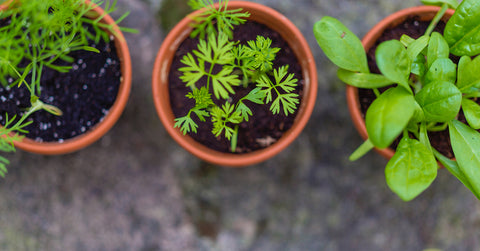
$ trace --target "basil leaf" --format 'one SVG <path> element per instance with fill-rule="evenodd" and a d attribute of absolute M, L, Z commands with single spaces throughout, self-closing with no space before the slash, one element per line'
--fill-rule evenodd
<path fill-rule="evenodd" d="M 441 6 L 444 4 L 448 4 L 449 6 L 449 8 L 455 9 L 457 8 L 459 4 L 458 4 L 457 0 L 421 0 L 421 1 L 424 5 L 428 5 Z"/>
<path fill-rule="evenodd" d="M 467 98 L 463 98 L 462 101 L 462 108 L 466 119 L 469 125 L 474 129 L 480 129 L 480 106 L 476 102 L 471 100 Z"/>
<path fill-rule="evenodd" d="M 319 45 L 328 58 L 339 67 L 355 72 L 369 73 L 369 70 L 367 62 L 366 54 L 360 39 L 339 21 L 332 17 L 326 16 L 314 24 L 313 31 Z"/>
<path fill-rule="evenodd" d="M 406 40 L 412 39 L 405 35 L 402 35 L 403 42 L 401 39 L 402 44 L 407 44 L 407 53 L 409 57 L 412 62 L 411 69 L 411 73 L 415 74 L 419 76 L 423 76 L 425 72 L 426 68 L 425 67 L 425 61 L 426 63 L 425 57 L 422 53 L 427 46 L 429 42 L 429 36 L 422 36 L 419 38 L 410 42 Z"/>
<path fill-rule="evenodd" d="M 389 79 L 398 84 L 402 86 L 411 93 L 411 90 L 409 84 L 409 80 L 411 69 L 411 61 L 408 56 L 407 51 L 403 44 L 397 40 L 392 40 L 381 43 L 377 48 L 376 53 L 376 59 L 378 67 L 382 73 L 384 75 Z"/>
<path fill-rule="evenodd" d="M 371 105 L 367 111 L 365 120 L 367 132 L 370 140 L 377 148 L 385 148 L 391 145 L 391 144 L 400 134 L 407 125 L 414 113 L 415 109 L 415 101 L 412 94 L 408 93 L 403 87 L 396 87 L 389 89 L 380 95 Z"/>
<path fill-rule="evenodd" d="M 406 47 L 411 46 L 409 45 L 416 41 L 415 39 L 405 34 L 402 34 L 400 38 L 400 42 Z"/>
<path fill-rule="evenodd" d="M 470 184 L 475 194 L 479 194 L 480 190 L 480 133 L 457 120 L 454 120 L 448 123 L 452 148 L 460 170 L 461 170 Z"/>
<path fill-rule="evenodd" d="M 472 187 L 470 183 L 463 172 L 460 169 L 457 162 L 446 157 L 437 151 L 433 150 L 435 156 L 440 163 L 453 175 L 463 184 L 480 200 L 480 194 L 476 193 L 476 192 Z"/>
<path fill-rule="evenodd" d="M 428 67 L 429 68 L 431 68 L 432 64 L 438 59 L 448 59 L 449 57 L 449 48 L 448 44 L 440 33 L 436 32 L 433 32 L 431 36 L 427 51 Z"/>
<path fill-rule="evenodd" d="M 339 68 L 337 75 L 340 80 L 350 85 L 354 86 L 358 88 L 369 88 L 369 89 L 385 87 L 393 84 L 393 82 L 384 76 L 379 74 L 365 73 L 358 73 Z"/>
<path fill-rule="evenodd" d="M 407 47 L 407 53 L 409 57 L 412 61 L 416 59 L 427 46 L 429 43 L 430 38 L 429 37 L 424 35 L 410 43 Z"/>
<path fill-rule="evenodd" d="M 424 80 L 427 84 L 434 81 L 447 81 L 453 83 L 455 83 L 457 74 L 456 65 L 450 59 L 446 58 L 441 58 L 443 59 L 438 59 L 434 62 L 425 75 L 425 79 Z"/>
<path fill-rule="evenodd" d="M 447 23 L 444 32 L 444 36 L 450 47 L 451 53 L 457 56 L 464 56 L 462 55 L 473 56 L 480 53 L 480 1 L 476 0 L 463 0 Z"/>
<path fill-rule="evenodd" d="M 412 73 L 418 76 L 424 76 L 427 68 L 426 67 L 426 61 L 424 55 L 420 54 L 412 61 L 411 71 Z"/>
<path fill-rule="evenodd" d="M 455 85 L 449 82 L 445 81 L 439 81 L 437 82 L 433 82 L 425 86 L 415 97 L 415 98 L 418 103 L 423 109 L 426 120 L 432 122 L 447 122 L 455 118 L 460 110 L 462 98 L 462 94 Z"/>
<path fill-rule="evenodd" d="M 459 62 L 458 71 L 458 78 L 457 85 L 462 93 L 469 93 L 476 90 L 474 90 L 474 86 L 476 88 L 480 87 L 480 80 L 478 76 L 480 69 L 480 57 L 477 57 L 472 60 L 467 56 L 462 56 Z"/>
<path fill-rule="evenodd" d="M 414 115 L 412 117 L 410 122 L 413 123 L 419 123 L 423 121 L 425 121 L 425 117 L 423 109 L 418 103 L 419 102 L 414 102 Z"/>
<path fill-rule="evenodd" d="M 391 190 L 397 194 L 402 199 L 406 201 L 412 200 L 427 188 L 429 187 L 436 177 L 438 165 L 431 150 L 417 140 L 404 137 L 400 142 L 396 150 L 396 153 L 388 163 L 385 170 L 387 184 Z"/>

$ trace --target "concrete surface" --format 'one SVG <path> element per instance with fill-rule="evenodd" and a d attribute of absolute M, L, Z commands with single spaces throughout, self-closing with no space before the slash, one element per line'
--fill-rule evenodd
<path fill-rule="evenodd" d="M 362 142 L 351 124 L 345 101 L 344 85 L 336 79 L 334 66 L 327 62 L 314 40 L 311 26 L 324 15 L 339 17 L 359 36 L 363 36 L 377 21 L 396 10 L 420 4 L 417 0 L 396 1 L 392 0 L 254 0 L 282 12 L 302 30 L 315 55 L 319 77 L 318 100 L 312 117 L 303 134 L 283 153 L 265 163 L 241 169 L 232 169 L 209 165 L 188 154 L 167 135 L 156 114 L 151 96 L 151 70 L 155 55 L 166 34 L 167 19 L 159 17 L 177 11 L 179 0 L 174 0 L 166 12 L 160 10 L 167 0 L 119 0 L 120 9 L 132 12 L 123 25 L 139 29 L 140 33 L 127 35 L 134 67 L 133 88 L 129 104 L 117 125 L 101 140 L 84 150 L 63 156 L 41 156 L 20 151 L 10 156 L 11 162 L 8 176 L 0 181 L 0 250 L 279 250 L 423 250 L 428 249 L 451 250 L 480 250 L 480 205 L 473 195 L 445 170 L 440 171 L 437 179 L 428 190 L 411 202 L 405 203 L 395 196 L 386 185 L 383 170 L 386 160 L 373 152 L 357 162 L 348 162 L 348 155 Z"/>

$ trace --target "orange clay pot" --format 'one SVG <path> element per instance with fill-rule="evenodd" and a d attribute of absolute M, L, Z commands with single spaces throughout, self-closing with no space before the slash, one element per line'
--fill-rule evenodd
<path fill-rule="evenodd" d="M 93 10 L 95 12 L 100 16 L 106 15 L 102 18 L 102 22 L 112 25 L 115 31 L 115 44 L 121 65 L 121 81 L 116 101 L 102 121 L 83 134 L 70 139 L 65 140 L 61 143 L 57 142 L 38 142 L 25 137 L 22 141 L 14 143 L 17 148 L 34 153 L 48 155 L 59 155 L 73 152 L 88 146 L 99 139 L 112 128 L 121 115 L 127 103 L 131 87 L 131 62 L 129 50 L 125 38 L 111 16 L 105 14 L 104 10 L 97 5 Z M 8 4 L 0 5 L 0 10 L 6 8 Z M 91 4 L 90 0 L 85 0 L 85 4 Z"/>
<path fill-rule="evenodd" d="M 264 161 L 278 154 L 297 138 L 307 123 L 313 110 L 316 98 L 317 88 L 317 72 L 314 60 L 308 44 L 301 33 L 285 16 L 270 8 L 260 4 L 242 1 L 231 1 L 228 5 L 228 9 L 236 9 L 241 8 L 245 11 L 247 11 L 252 15 L 248 19 L 265 25 L 278 32 L 294 51 L 298 60 L 301 65 L 305 82 L 303 99 L 300 105 L 294 125 L 274 144 L 266 148 L 249 153 L 241 154 L 225 153 L 213 150 L 199 143 L 187 135 L 183 135 L 179 129 L 174 127 L 174 121 L 175 117 L 171 109 L 169 93 L 169 88 L 168 77 L 172 60 L 177 49 L 184 39 L 188 37 L 192 30 L 190 26 L 191 20 L 188 16 L 180 21 L 167 36 L 160 49 L 156 59 L 153 71 L 153 78 L 152 85 L 154 102 L 159 116 L 167 131 L 175 141 L 192 154 L 205 161 L 218 165 L 234 167 L 250 165 Z M 198 11 L 194 13 L 199 13 L 202 11 Z"/>
<path fill-rule="evenodd" d="M 406 9 L 396 12 L 382 20 L 369 31 L 363 38 L 362 43 L 367 52 L 375 43 L 385 30 L 396 26 L 405 21 L 408 17 L 419 16 L 422 21 L 429 21 L 433 19 L 436 14 L 440 9 L 440 7 L 432 6 L 419 6 Z M 358 88 L 348 85 L 347 86 L 346 91 L 348 107 L 354 124 L 357 130 L 363 139 L 366 140 L 368 136 L 365 124 L 364 115 L 361 111 L 358 93 Z M 391 148 L 381 149 L 376 148 L 374 149 L 389 160 L 394 155 L 395 151 Z M 442 19 L 445 23 L 454 14 L 454 10 L 448 9 Z"/>

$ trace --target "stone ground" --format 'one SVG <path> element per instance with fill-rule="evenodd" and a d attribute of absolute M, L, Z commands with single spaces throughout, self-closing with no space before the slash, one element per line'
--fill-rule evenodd
<path fill-rule="evenodd" d="M 317 62 L 319 81 L 318 99 L 312 118 L 301 136 L 279 156 L 259 165 L 238 169 L 220 167 L 201 162 L 178 146 L 167 134 L 156 115 L 151 96 L 151 70 L 155 55 L 171 24 L 184 15 L 182 4 L 176 0 L 119 0 L 120 11 L 132 11 L 123 25 L 139 29 L 140 33 L 128 35 L 134 69 L 132 94 L 127 108 L 116 126 L 98 142 L 79 152 L 62 156 L 41 156 L 19 151 L 10 157 L 11 163 L 7 177 L 0 181 L 0 250 L 254 250 L 423 250 L 428 249 L 451 250 L 480 250 L 480 205 L 473 195 L 445 170 L 440 171 L 437 179 L 428 190 L 411 202 L 405 203 L 395 196 L 386 186 L 383 170 L 386 160 L 373 152 L 357 162 L 348 162 L 348 155 L 362 142 L 350 121 L 345 102 L 345 86 L 336 79 L 335 70 L 317 46 L 312 33 L 313 24 L 324 15 L 339 17 L 358 35 L 362 36 L 378 21 L 393 11 L 420 4 L 417 0 L 394 1 L 390 0 L 255 0 L 282 12 L 300 28 L 309 42 Z"/>

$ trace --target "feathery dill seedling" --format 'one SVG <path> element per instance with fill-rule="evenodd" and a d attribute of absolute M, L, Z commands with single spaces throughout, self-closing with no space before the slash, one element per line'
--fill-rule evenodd
<path fill-rule="evenodd" d="M 258 35 L 255 41 L 249 41 L 244 46 L 232 40 L 234 26 L 245 23 L 246 19 L 250 14 L 239 9 L 228 10 L 228 0 L 219 1 L 219 9 L 214 8 L 212 0 L 191 0 L 190 4 L 193 9 L 202 9 L 206 10 L 200 15 L 190 16 L 195 22 L 193 31 L 191 35 L 200 37 L 197 49 L 183 57 L 181 61 L 185 66 L 179 69 L 183 74 L 180 78 L 192 90 L 185 97 L 195 100 L 195 105 L 185 116 L 175 119 L 175 127 L 180 128 L 183 134 L 191 132 L 196 133 L 198 126 L 192 117 L 193 113 L 202 122 L 206 122 L 209 117 L 213 125 L 212 132 L 216 137 L 223 136 L 231 142 L 231 152 L 235 151 L 237 143 L 239 124 L 248 120 L 253 114 L 246 101 L 262 105 L 269 105 L 271 113 L 276 114 L 282 112 L 287 116 L 294 113 L 299 103 L 298 94 L 294 93 L 298 80 L 294 78 L 294 74 L 288 74 L 288 64 L 275 69 L 273 62 L 280 48 L 272 47 L 272 40 Z M 247 87 L 255 85 L 249 93 L 234 103 L 231 96 L 235 95 L 235 88 L 239 86 Z M 200 80 L 206 78 L 206 85 L 198 86 Z M 215 104 L 214 99 L 225 103 L 219 106 Z"/>
<path fill-rule="evenodd" d="M 46 104 L 39 99 L 40 93 L 40 82 L 43 70 L 47 67 L 60 72 L 68 72 L 73 67 L 56 65 L 60 61 L 73 63 L 73 58 L 68 55 L 72 52 L 82 50 L 94 52 L 99 52 L 96 48 L 90 47 L 88 43 L 89 39 L 97 42 L 101 39 L 109 41 L 110 33 L 114 33 L 113 28 L 109 25 L 100 22 L 103 16 L 94 15 L 93 8 L 97 5 L 105 4 L 105 13 L 110 13 L 114 11 L 116 2 L 93 0 L 87 5 L 84 0 L 45 0 L 41 1 L 23 0 L 10 1 L 7 8 L 0 11 L 0 83 L 7 88 L 14 88 L 24 85 L 30 92 L 31 105 L 24 113 L 16 115 L 9 119 L 6 113 L 6 122 L 0 129 L 0 151 L 11 152 L 15 150 L 13 142 L 23 139 L 20 134 L 29 133 L 23 129 L 32 122 L 26 119 L 33 113 L 42 109 L 55 115 L 62 115 L 62 111 L 56 107 Z M 9 161 L 0 155 L 0 176 L 4 176 L 6 172 L 5 166 Z M 90 24 L 94 29 L 93 33 L 84 28 L 86 24 Z M 127 13 L 117 21 L 118 23 L 129 14 Z M 8 79 L 15 79 L 11 84 Z M 126 31 L 134 31 L 130 29 L 122 29 Z"/>

